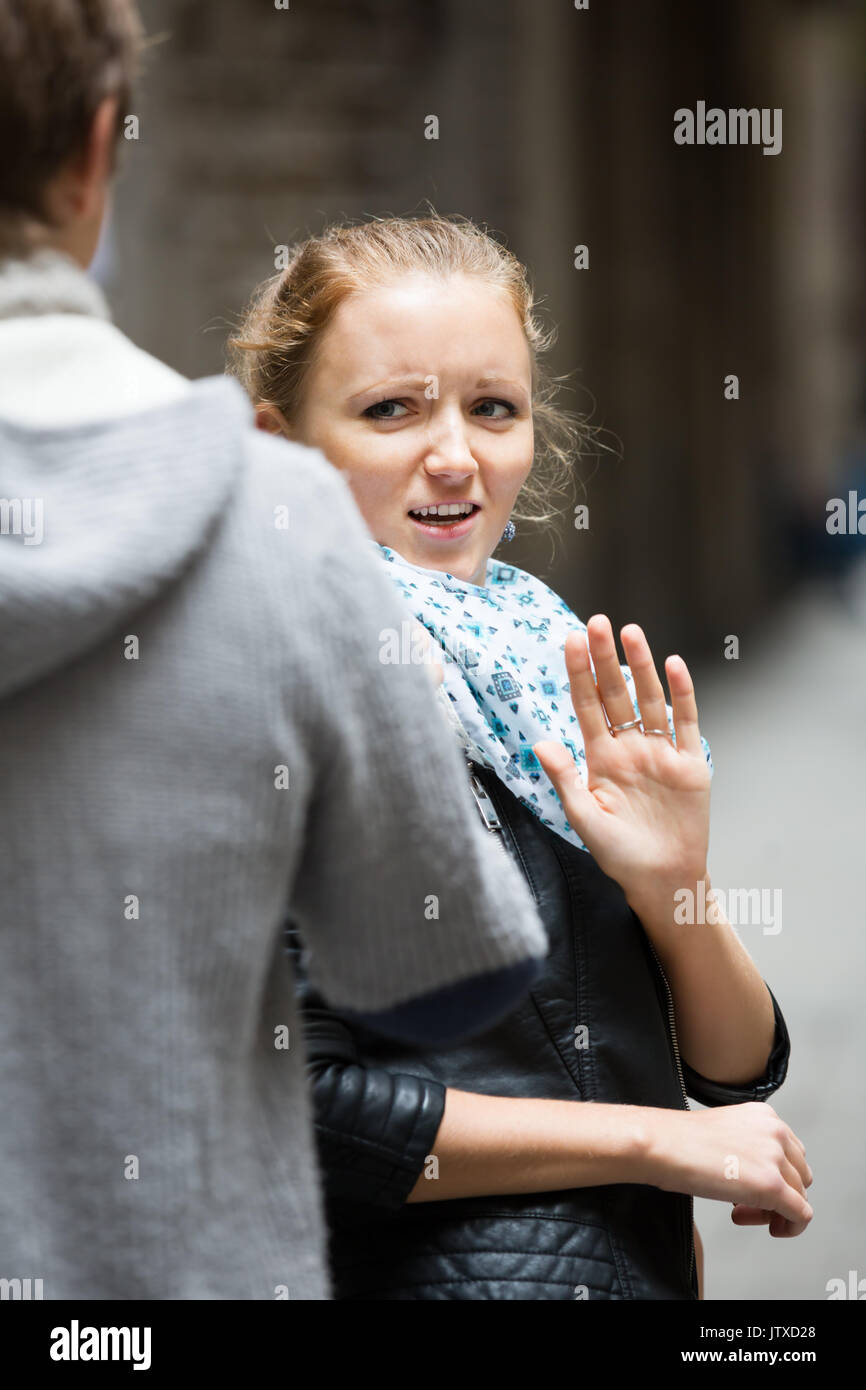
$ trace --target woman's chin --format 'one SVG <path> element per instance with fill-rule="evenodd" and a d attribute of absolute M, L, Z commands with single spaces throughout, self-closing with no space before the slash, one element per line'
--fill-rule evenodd
<path fill-rule="evenodd" d="M 485 585 L 488 555 L 480 544 L 478 536 L 446 540 L 438 536 L 429 537 L 418 527 L 413 524 L 408 532 L 384 534 L 373 532 L 377 543 L 394 551 L 409 563 L 421 568 L 449 573 L 469 584 Z"/>
<path fill-rule="evenodd" d="M 411 562 L 422 568 L 446 572 L 468 583 L 477 583 L 476 577 L 480 564 L 476 546 L 469 547 L 458 544 L 444 545 L 434 543 L 427 545 L 416 543 L 412 548 L 411 556 L 407 555 Z"/>

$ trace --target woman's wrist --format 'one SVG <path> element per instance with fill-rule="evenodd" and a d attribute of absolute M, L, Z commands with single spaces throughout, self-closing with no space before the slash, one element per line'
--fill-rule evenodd
<path fill-rule="evenodd" d="M 602 1104 L 579 1102 L 581 1115 L 578 1162 L 581 1172 L 577 1185 L 592 1185 L 593 1181 L 607 1184 L 624 1183 L 649 1183 L 653 1180 L 648 1174 L 655 1169 L 659 1141 L 656 1132 L 656 1119 L 661 1112 L 654 1108 L 616 1103 Z M 587 1148 L 593 1157 L 588 1162 L 599 1164 L 599 1172 L 591 1176 L 584 1171 L 587 1163 Z M 595 1114 L 597 1134 L 588 1134 L 586 1121 L 590 1114 Z"/>
<path fill-rule="evenodd" d="M 703 920 L 711 923 L 718 920 L 718 905 L 713 895 L 709 870 L 705 867 L 702 872 L 693 871 L 673 879 L 669 876 L 662 881 L 646 877 L 641 885 L 630 889 L 625 894 L 628 903 L 648 932 L 654 928 L 662 932 Z"/>
<path fill-rule="evenodd" d="M 662 1108 L 648 1107 L 645 1111 L 645 1119 L 643 1125 L 643 1145 L 635 1164 L 635 1169 L 640 1175 L 632 1180 L 666 1190 L 684 1191 L 675 1182 L 677 1172 L 678 1142 L 682 1142 L 683 1135 L 681 1129 L 676 1136 L 672 1128 L 687 1123 L 692 1112 Z"/>

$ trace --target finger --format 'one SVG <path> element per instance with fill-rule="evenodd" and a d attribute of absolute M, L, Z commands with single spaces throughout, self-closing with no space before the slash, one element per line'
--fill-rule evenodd
<path fill-rule="evenodd" d="M 585 748 L 588 752 L 594 743 L 597 747 L 601 739 L 609 740 L 609 732 L 596 683 L 591 670 L 589 651 L 585 635 L 571 631 L 566 638 L 565 653 L 572 704 L 579 722 Z"/>
<path fill-rule="evenodd" d="M 811 1208 L 808 1213 L 796 1220 L 788 1219 L 780 1213 L 775 1213 L 769 1225 L 769 1232 L 770 1236 L 787 1238 L 802 1234 L 809 1225 L 811 1218 Z"/>
<path fill-rule="evenodd" d="M 789 1131 L 789 1137 L 792 1143 L 797 1147 L 805 1158 L 806 1151 L 805 1146 L 799 1138 L 793 1131 Z"/>
<path fill-rule="evenodd" d="M 606 615 L 599 614 L 590 618 L 587 627 L 590 650 L 596 673 L 599 693 L 610 724 L 615 725 L 629 722 L 635 718 L 634 703 L 627 687 L 617 652 L 612 626 Z M 641 734 L 637 727 L 633 732 Z"/>
<path fill-rule="evenodd" d="M 775 1213 L 769 1210 L 736 1203 L 732 1209 L 731 1218 L 734 1224 L 745 1226 L 768 1225 Z"/>
<path fill-rule="evenodd" d="M 797 1171 L 805 1187 L 811 1186 L 813 1180 L 813 1174 L 805 1156 L 805 1149 L 793 1133 L 790 1133 L 785 1142 L 785 1150 L 787 1158 Z"/>
<path fill-rule="evenodd" d="M 806 1228 L 807 1222 L 795 1223 L 787 1220 L 775 1212 L 769 1224 L 769 1234 L 774 1237 L 781 1238 L 791 1237 L 800 1234 Z"/>
<path fill-rule="evenodd" d="M 797 1187 L 792 1186 L 788 1181 L 787 1173 L 783 1173 L 786 1179 L 785 1184 L 774 1202 L 774 1211 L 793 1224 L 797 1234 L 805 1228 L 812 1216 L 812 1211 L 804 1192 L 800 1190 L 799 1177 Z M 792 1172 L 790 1165 L 786 1165 L 788 1171 Z"/>
<path fill-rule="evenodd" d="M 732 1223 L 741 1226 L 767 1225 L 771 1236 L 785 1238 L 800 1234 L 809 1223 L 805 1217 L 797 1221 L 790 1220 L 777 1211 L 752 1207 L 742 1204 L 736 1204 L 732 1211 Z"/>
<path fill-rule="evenodd" d="M 645 728 L 664 729 L 669 728 L 665 694 L 655 666 L 650 648 L 643 630 L 636 624 L 629 624 L 621 629 L 621 637 L 628 665 L 632 675 L 641 718 Z"/>
<path fill-rule="evenodd" d="M 808 1202 L 805 1180 L 798 1166 L 785 1157 L 780 1164 L 780 1170 L 786 1181 L 792 1188 L 800 1194 L 804 1201 Z"/>
<path fill-rule="evenodd" d="M 768 1225 L 770 1236 L 779 1237 L 788 1237 L 801 1233 L 807 1223 L 802 1222 L 796 1223 L 788 1220 L 775 1211 L 750 1207 L 738 1203 L 732 1210 L 732 1222 L 739 1226 L 747 1226 Z"/>
<path fill-rule="evenodd" d="M 572 756 L 562 744 L 554 741 L 543 740 L 533 746 L 533 751 L 550 779 L 560 799 L 569 823 L 586 843 L 592 836 L 592 827 L 600 813 L 592 795 L 584 784 L 577 764 Z"/>
<path fill-rule="evenodd" d="M 732 1220 L 734 1224 L 741 1226 L 747 1226 L 768 1225 L 770 1236 L 779 1237 L 789 1237 L 800 1233 L 805 1228 L 806 1222 L 792 1222 L 774 1211 L 737 1204 L 732 1211 Z"/>
<path fill-rule="evenodd" d="M 668 656 L 665 666 L 671 697 L 677 750 L 703 756 L 698 721 L 697 707 L 693 685 L 686 664 L 680 656 Z"/>
<path fill-rule="evenodd" d="M 774 1201 L 774 1208 L 762 1208 L 749 1204 L 742 1203 L 735 1204 L 732 1214 L 732 1220 L 739 1225 L 751 1225 L 766 1224 L 778 1216 L 783 1218 L 797 1228 L 797 1233 L 805 1228 L 812 1216 L 812 1210 L 803 1192 L 789 1185 L 787 1176 L 783 1174 L 786 1179 Z M 787 1165 L 789 1170 L 793 1175 L 793 1170 Z"/>

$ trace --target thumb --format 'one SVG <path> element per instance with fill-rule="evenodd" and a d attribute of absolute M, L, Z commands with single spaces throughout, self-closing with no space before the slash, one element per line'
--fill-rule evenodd
<path fill-rule="evenodd" d="M 731 1218 L 734 1223 L 741 1226 L 764 1225 L 769 1224 L 775 1214 L 771 1210 L 754 1207 L 746 1204 L 735 1203 L 732 1210 Z"/>
<path fill-rule="evenodd" d="M 584 784 L 577 764 L 572 756 L 562 744 L 554 741 L 544 740 L 533 745 L 533 751 L 556 790 L 569 822 L 584 841 L 588 843 L 585 832 L 590 832 L 598 814 L 598 808 L 592 795 Z"/>

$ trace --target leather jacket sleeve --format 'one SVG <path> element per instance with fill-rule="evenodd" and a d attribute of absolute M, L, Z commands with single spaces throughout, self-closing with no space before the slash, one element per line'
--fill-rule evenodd
<path fill-rule="evenodd" d="M 682 1067 L 687 1094 L 702 1104 L 709 1107 L 765 1100 L 781 1087 L 786 1077 L 790 1055 L 790 1042 L 787 1027 L 779 1005 L 771 990 L 766 986 L 772 1000 L 775 1020 L 775 1035 L 773 1045 L 767 1065 L 762 1075 L 750 1083 L 729 1085 L 704 1078 L 683 1062 Z"/>
<path fill-rule="evenodd" d="M 294 965 L 305 1036 L 308 1078 L 312 1089 L 316 1135 L 325 1193 L 329 1200 L 365 1204 L 392 1210 L 402 1207 L 422 1172 L 427 1155 L 432 1152 L 445 1107 L 446 1087 L 427 1077 L 402 1073 L 361 1062 L 353 1028 L 312 991 L 303 968 L 302 943 L 291 923 L 286 928 L 286 947 Z M 788 1030 L 778 1002 L 767 985 L 773 1003 L 776 1031 L 770 1056 L 763 1074 L 750 1083 L 728 1084 L 707 1079 L 682 1062 L 683 1079 L 688 1095 L 708 1107 L 768 1099 L 785 1081 L 790 1053 Z"/>
<path fill-rule="evenodd" d="M 311 1086 L 317 1144 L 326 1198 L 395 1209 L 402 1207 L 422 1172 L 426 1158 L 432 1151 L 445 1107 L 446 1087 L 430 1078 L 399 1073 L 361 1062 L 352 1028 L 311 989 L 302 965 L 300 937 L 290 923 L 286 930 L 286 946 L 295 970 L 306 1045 L 308 1082 Z"/>

